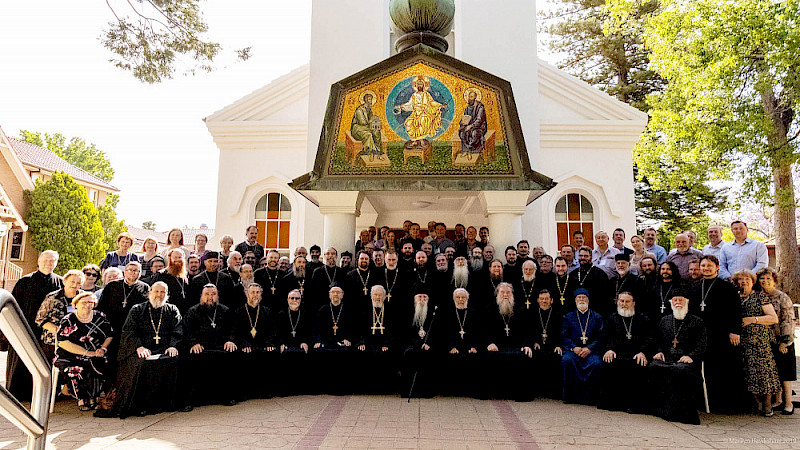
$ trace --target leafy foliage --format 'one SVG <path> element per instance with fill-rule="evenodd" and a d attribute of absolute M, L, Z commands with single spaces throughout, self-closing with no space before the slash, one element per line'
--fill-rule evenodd
<path fill-rule="evenodd" d="M 156 230 L 156 224 L 152 221 L 146 221 L 142 223 L 142 228 L 144 229 L 153 231 Z"/>
<path fill-rule="evenodd" d="M 57 272 L 61 274 L 72 268 L 80 268 L 89 263 L 96 263 L 104 257 L 105 246 L 103 228 L 97 211 L 89 199 L 86 190 L 64 172 L 57 172 L 46 182 L 37 181 L 35 190 L 25 192 L 27 211 L 25 219 L 30 228 L 33 246 L 40 252 L 49 249 L 58 250 L 60 257 Z"/>
<path fill-rule="evenodd" d="M 122 221 L 117 221 L 116 211 L 115 210 L 119 200 L 119 195 L 115 194 L 108 194 L 106 198 L 105 203 L 98 208 L 98 215 L 104 231 L 105 251 L 114 251 L 117 247 L 116 239 L 121 232 L 128 231 L 128 226 Z"/>
<path fill-rule="evenodd" d="M 74 137 L 68 140 L 64 135 L 57 133 L 46 133 L 21 130 L 21 139 L 27 142 L 50 150 L 66 161 L 90 173 L 107 182 L 111 181 L 114 176 L 114 170 L 106 154 L 92 143 L 86 143 L 82 138 Z"/>

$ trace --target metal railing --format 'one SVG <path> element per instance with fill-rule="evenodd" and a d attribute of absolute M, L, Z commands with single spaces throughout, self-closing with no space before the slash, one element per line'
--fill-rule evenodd
<path fill-rule="evenodd" d="M 51 367 L 14 297 L 6 290 L 0 289 L 0 329 L 21 360 L 32 375 L 33 383 L 33 389 L 30 412 L 4 387 L 0 385 L 0 413 L 28 436 L 27 445 L 28 450 L 40 450 L 45 448 L 47 427 L 49 419 L 52 386 L 51 379 Z"/>

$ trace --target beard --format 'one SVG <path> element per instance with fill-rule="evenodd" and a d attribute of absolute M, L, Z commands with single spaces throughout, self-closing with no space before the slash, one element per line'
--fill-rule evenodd
<path fill-rule="evenodd" d="M 490 276 L 492 280 L 501 280 L 502 278 L 502 273 L 497 274 L 493 273 L 491 273 Z"/>
<path fill-rule="evenodd" d="M 512 298 L 507 301 L 503 300 L 498 300 L 498 307 L 501 314 L 505 316 L 509 316 L 513 315 L 514 301 Z"/>
<path fill-rule="evenodd" d="M 252 277 L 247 278 L 243 277 L 241 279 L 241 283 L 245 290 L 249 289 L 250 285 L 254 282 L 254 278 Z"/>
<path fill-rule="evenodd" d="M 470 262 L 470 266 L 473 271 L 477 271 L 482 270 L 482 269 L 484 265 L 484 261 L 482 257 L 480 258 L 473 258 Z"/>
<path fill-rule="evenodd" d="M 454 284 L 458 287 L 466 287 L 468 283 L 469 274 L 469 270 L 467 266 L 456 266 L 453 271 L 453 280 Z"/>
<path fill-rule="evenodd" d="M 240 271 L 242 264 L 238 264 L 234 265 L 229 265 L 229 268 L 233 271 L 239 273 L 237 272 L 241 272 Z"/>
<path fill-rule="evenodd" d="M 415 303 L 415 310 L 413 320 L 413 325 L 416 327 L 423 327 L 424 324 L 427 317 L 428 311 L 428 303 Z"/>
<path fill-rule="evenodd" d="M 533 282 L 535 279 L 535 273 L 528 275 L 523 274 L 523 280 L 526 282 Z"/>
<path fill-rule="evenodd" d="M 382 308 L 384 304 L 383 300 L 380 301 L 380 302 L 373 300 L 372 299 L 372 304 L 373 308 Z"/>
<path fill-rule="evenodd" d="M 184 263 L 182 259 L 176 262 L 171 260 L 167 268 L 167 272 L 171 275 L 176 277 L 180 277 L 184 270 Z"/>
<path fill-rule="evenodd" d="M 588 312 L 589 307 L 588 303 L 579 303 L 577 304 L 576 305 L 577 309 L 582 313 L 585 313 L 587 310 Z"/>
<path fill-rule="evenodd" d="M 293 273 L 296 278 L 305 278 L 305 267 L 302 267 L 298 268 L 293 266 L 293 270 L 292 268 Z"/>
<path fill-rule="evenodd" d="M 150 299 L 150 303 L 152 307 L 156 309 L 160 308 L 167 302 L 167 298 L 166 297 L 160 300 Z"/>
<path fill-rule="evenodd" d="M 672 307 L 673 314 L 676 320 L 684 320 L 688 313 L 688 307 L 677 308 L 673 304 Z"/>
<path fill-rule="evenodd" d="M 628 309 L 620 307 L 617 307 L 617 311 L 620 316 L 623 317 L 627 318 L 632 317 L 635 313 L 635 309 L 632 308 Z"/>

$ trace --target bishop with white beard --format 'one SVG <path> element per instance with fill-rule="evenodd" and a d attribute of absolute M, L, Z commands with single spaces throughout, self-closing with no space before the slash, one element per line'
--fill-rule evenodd
<path fill-rule="evenodd" d="M 563 401 L 567 403 L 596 404 L 596 382 L 600 366 L 603 347 L 604 322 L 602 316 L 589 308 L 590 296 L 589 291 L 583 288 L 577 288 L 575 292 L 575 298 L 576 310 L 565 314 L 561 333 L 563 353 L 562 361 L 564 378 L 562 382 L 563 390 Z"/>
<path fill-rule="evenodd" d="M 697 407 L 700 403 L 701 363 L 705 355 L 707 346 L 707 336 L 704 321 L 699 317 L 689 313 L 689 301 L 681 291 L 671 298 L 670 302 L 673 314 L 663 317 L 660 322 L 655 336 L 656 352 L 649 367 L 650 379 L 654 394 L 652 408 L 655 413 L 666 420 L 699 425 L 700 423 Z"/>
<path fill-rule="evenodd" d="M 359 375 L 357 380 L 355 389 L 356 393 L 377 394 L 387 394 L 396 392 L 396 375 L 397 371 L 394 359 L 395 349 L 395 313 L 394 306 L 386 302 L 386 289 L 380 285 L 374 285 L 370 291 L 371 298 L 369 306 L 361 305 L 356 306 L 360 310 L 356 332 L 360 336 L 356 349 L 356 364 Z"/>
<path fill-rule="evenodd" d="M 434 385 L 432 378 L 439 371 L 433 366 L 436 360 L 434 350 L 437 341 L 434 335 L 436 331 L 435 322 L 437 308 L 429 303 L 429 298 L 427 294 L 421 293 L 414 296 L 414 313 L 410 324 L 406 324 L 404 330 L 405 350 L 403 356 L 402 371 L 401 395 L 407 395 L 415 397 L 432 397 L 435 393 L 433 389 Z"/>

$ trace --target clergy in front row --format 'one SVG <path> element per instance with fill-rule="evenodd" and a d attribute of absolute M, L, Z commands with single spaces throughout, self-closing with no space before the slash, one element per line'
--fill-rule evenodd
<path fill-rule="evenodd" d="M 596 403 L 596 393 L 595 388 L 600 367 L 602 363 L 601 355 L 604 326 L 602 315 L 589 309 L 590 300 L 589 291 L 583 288 L 577 288 L 575 292 L 576 311 L 569 312 L 564 317 L 561 334 L 563 353 L 562 359 L 563 373 L 563 402 L 568 403 L 576 403 L 592 405 Z"/>
<path fill-rule="evenodd" d="M 496 289 L 496 299 L 495 304 L 489 307 L 487 318 L 484 324 L 484 330 L 487 342 L 486 386 L 492 386 L 487 394 L 491 397 L 498 398 L 528 400 L 531 394 L 529 390 L 523 388 L 530 385 L 532 367 L 531 360 L 533 353 L 530 342 L 529 328 L 525 322 L 521 311 L 516 310 L 512 284 L 505 282 L 501 282 Z"/>
<path fill-rule="evenodd" d="M 453 291 L 454 308 L 445 311 L 437 324 L 440 342 L 446 354 L 443 362 L 441 379 L 448 381 L 441 386 L 441 392 L 445 395 L 478 396 L 477 387 L 469 378 L 481 379 L 480 376 L 469 377 L 464 374 L 479 374 L 483 368 L 479 360 L 479 350 L 482 346 L 483 339 L 479 322 L 483 311 L 470 306 L 469 300 L 470 294 L 466 289 L 458 288 Z"/>
<path fill-rule="evenodd" d="M 408 395 L 408 398 L 432 398 L 436 391 L 434 379 L 438 373 L 437 360 L 434 353 L 438 338 L 434 337 L 434 324 L 437 306 L 430 305 L 428 295 L 424 293 L 419 293 L 414 296 L 414 315 L 401 330 L 405 332 L 404 340 L 406 347 L 403 354 L 402 369 L 401 395 Z"/>
<path fill-rule="evenodd" d="M 177 307 L 168 302 L 168 287 L 166 283 L 158 281 L 151 286 L 148 301 L 133 306 L 122 329 L 121 341 L 118 355 L 119 363 L 119 370 L 114 388 L 118 395 L 111 410 L 99 410 L 94 414 L 99 417 L 117 416 L 123 418 L 133 415 L 141 416 L 167 411 L 173 411 L 177 408 L 178 348 L 182 342 L 183 334 L 182 317 Z"/>
<path fill-rule="evenodd" d="M 278 395 L 285 396 L 305 393 L 310 384 L 311 373 L 310 372 L 309 345 L 312 341 L 312 331 L 315 318 L 313 312 L 305 309 L 301 304 L 303 299 L 300 289 L 293 289 L 287 293 L 287 306 L 285 306 L 275 314 L 274 325 L 276 340 L 281 355 L 280 372 L 277 376 L 276 391 Z"/>
<path fill-rule="evenodd" d="M 394 315 L 394 309 L 385 302 L 386 294 L 385 288 L 380 285 L 373 285 L 370 291 L 371 301 L 365 310 L 363 304 L 360 309 L 367 314 L 360 314 L 358 318 L 357 332 L 361 336 L 357 346 L 358 354 L 357 369 L 361 375 L 357 381 L 362 388 L 363 393 L 378 393 L 387 394 L 396 392 L 396 369 L 394 365 L 394 337 L 395 330 L 393 326 L 396 322 Z"/>
<path fill-rule="evenodd" d="M 271 310 L 262 299 L 263 289 L 258 283 L 252 283 L 246 289 L 247 302 L 233 311 L 233 332 L 235 341 L 241 350 L 240 358 L 242 366 L 246 371 L 238 381 L 242 386 L 241 398 L 268 398 L 272 396 L 275 382 L 275 370 L 278 360 L 278 356 L 272 326 L 272 319 Z M 252 377 L 248 374 L 260 374 Z"/>
<path fill-rule="evenodd" d="M 673 313 L 661 319 L 655 337 L 657 351 L 650 365 L 650 377 L 651 389 L 654 394 L 654 413 L 666 420 L 698 425 L 700 422 L 697 410 L 702 401 L 700 397 L 702 380 L 701 375 L 701 364 L 706 352 L 707 344 L 706 326 L 700 317 L 689 313 L 689 301 L 683 292 L 675 292 L 670 301 Z"/>
<path fill-rule="evenodd" d="M 652 355 L 652 330 L 650 320 L 635 308 L 636 302 L 632 293 L 625 291 L 617 296 L 617 312 L 610 316 L 605 326 L 605 338 L 606 348 L 600 373 L 598 407 L 604 409 L 625 411 L 639 413 L 645 412 L 647 405 L 644 400 L 648 395 L 646 386 L 648 355 Z"/>
<path fill-rule="evenodd" d="M 322 388 L 324 392 L 339 395 L 344 395 L 352 392 L 352 379 L 354 375 L 352 364 L 352 354 L 355 340 L 356 312 L 350 301 L 344 302 L 344 291 L 339 282 L 335 280 L 328 291 L 328 303 L 319 308 L 316 314 L 316 322 L 313 334 L 314 357 L 318 368 L 316 383 Z M 327 265 L 315 270 L 317 274 L 327 269 Z"/>
<path fill-rule="evenodd" d="M 538 292 L 537 299 L 537 305 L 534 312 L 530 315 L 531 327 L 531 339 L 533 346 L 536 386 L 535 395 L 555 399 L 560 399 L 562 395 L 561 383 L 562 379 L 562 369 L 561 365 L 562 355 L 561 341 L 562 313 L 559 308 L 554 307 L 551 292 L 545 288 Z"/>
<path fill-rule="evenodd" d="M 184 345 L 188 348 L 188 354 L 184 361 L 181 386 L 186 396 L 183 411 L 190 411 L 195 406 L 219 403 L 231 406 L 236 404 L 236 398 L 241 395 L 238 389 L 240 385 L 236 379 L 239 369 L 240 360 L 239 355 L 234 353 L 238 349 L 233 336 L 233 322 L 229 308 L 219 302 L 218 288 L 213 284 L 208 282 L 202 289 L 199 304 L 193 306 L 187 311 L 184 323 L 185 337 Z M 215 380 L 214 389 L 207 389 L 209 379 Z"/>

